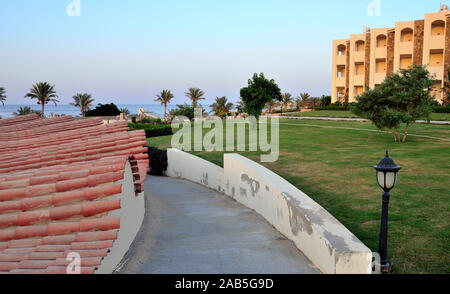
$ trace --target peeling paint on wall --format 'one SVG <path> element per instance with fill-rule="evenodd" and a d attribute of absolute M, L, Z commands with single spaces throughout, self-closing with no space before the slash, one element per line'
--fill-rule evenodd
<path fill-rule="evenodd" d="M 255 180 L 250 178 L 247 174 L 242 174 L 241 179 L 242 182 L 246 182 L 250 186 L 253 198 L 254 197 L 255 197 L 259 191 L 260 189 L 260 184 L 259 182 Z"/>

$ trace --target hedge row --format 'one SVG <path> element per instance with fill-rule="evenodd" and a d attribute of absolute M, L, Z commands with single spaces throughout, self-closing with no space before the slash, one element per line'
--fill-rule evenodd
<path fill-rule="evenodd" d="M 340 105 L 332 104 L 328 106 L 319 106 L 314 108 L 315 111 L 346 111 L 350 110 L 350 106 L 348 104 L 344 105 Z"/>
<path fill-rule="evenodd" d="M 450 104 L 446 106 L 433 106 L 433 113 L 450 113 Z"/>
<path fill-rule="evenodd" d="M 135 123 L 131 123 L 130 122 L 129 127 L 131 131 L 136 130 L 145 130 L 146 136 L 148 138 L 171 135 L 173 134 L 171 125 L 170 124 L 158 125 L 151 124 Z"/>

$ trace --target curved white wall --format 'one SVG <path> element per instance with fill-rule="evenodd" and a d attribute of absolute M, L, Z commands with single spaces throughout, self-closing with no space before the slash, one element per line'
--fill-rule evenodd
<path fill-rule="evenodd" d="M 122 260 L 125 255 L 128 251 L 130 247 L 141 227 L 145 214 L 144 193 L 141 193 L 137 196 L 136 196 L 132 171 L 130 163 L 127 161 L 125 169 L 124 179 L 118 182 L 122 184 L 122 193 L 111 197 L 111 199 L 120 199 L 121 203 L 121 209 L 113 211 L 107 215 L 112 218 L 120 217 L 120 229 L 117 238 L 112 247 L 109 254 L 105 257 L 95 274 L 109 274 L 113 272 Z"/>
<path fill-rule="evenodd" d="M 168 149 L 168 176 L 183 178 L 199 183 L 224 193 L 260 214 L 280 232 L 295 243 L 298 248 L 325 274 L 372 274 L 372 252 L 333 216 L 309 197 L 281 177 L 260 165 L 246 158 L 236 154 L 225 154 L 223 169 L 209 162 L 187 153 L 178 150 Z M 208 179 L 206 184 L 204 180 L 206 174 Z"/>

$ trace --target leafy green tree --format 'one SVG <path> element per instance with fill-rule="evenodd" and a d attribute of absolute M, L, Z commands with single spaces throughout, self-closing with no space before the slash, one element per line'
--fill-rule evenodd
<path fill-rule="evenodd" d="M 85 114 L 87 117 L 91 117 L 112 116 L 117 116 L 121 113 L 117 106 L 113 103 L 109 103 L 111 104 L 98 104 L 96 108 L 92 110 L 86 111 Z"/>
<path fill-rule="evenodd" d="M 44 107 L 44 106 L 50 102 L 53 102 L 56 106 L 59 101 L 55 98 L 58 98 L 58 95 L 56 94 L 55 87 L 46 82 L 39 82 L 35 84 L 34 84 L 30 90 L 30 92 L 25 95 L 25 98 L 36 99 L 38 105 L 40 104 L 42 108 L 41 115 L 43 117 L 45 116 Z"/>
<path fill-rule="evenodd" d="M 330 96 L 323 95 L 321 98 L 320 106 L 325 107 L 331 105 L 332 97 Z"/>
<path fill-rule="evenodd" d="M 182 105 L 177 105 L 177 108 L 170 111 L 170 115 L 173 117 L 179 116 L 183 116 L 188 118 L 193 121 L 195 113 L 194 111 L 194 107 L 186 103 Z"/>
<path fill-rule="evenodd" d="M 32 110 L 31 107 L 27 106 L 22 107 L 22 106 L 17 109 L 17 112 L 14 112 L 13 115 L 15 116 L 19 116 L 33 114 L 33 113 L 38 115 L 41 116 L 41 112 L 39 111 Z"/>
<path fill-rule="evenodd" d="M 198 105 L 198 101 L 203 100 L 205 100 L 204 96 L 205 94 L 201 89 L 197 88 L 191 88 L 185 93 L 186 97 L 187 97 L 191 100 L 193 108 L 196 108 Z"/>
<path fill-rule="evenodd" d="M 272 78 L 271 80 L 266 79 L 262 72 L 259 76 L 255 73 L 253 76 L 253 78 L 248 80 L 248 87 L 243 88 L 240 90 L 240 94 L 245 107 L 245 111 L 247 114 L 255 116 L 258 119 L 261 114 L 265 104 L 273 100 L 282 101 L 282 96 L 281 91 L 279 87 Z"/>
<path fill-rule="evenodd" d="M 2 87 L 0 87 L 0 104 L 1 102 L 4 107 L 6 99 L 7 98 L 5 89 Z"/>
<path fill-rule="evenodd" d="M 294 100 L 293 99 L 292 95 L 289 93 L 285 93 L 282 95 L 281 112 L 282 113 L 283 113 L 283 109 L 287 109 L 288 108 L 290 104 L 292 104 Z"/>
<path fill-rule="evenodd" d="M 211 105 L 210 106 L 214 114 L 219 117 L 224 118 L 228 115 L 233 108 L 233 103 L 227 101 L 229 100 L 224 96 L 222 97 L 216 97 L 215 101 L 216 102 Z"/>
<path fill-rule="evenodd" d="M 72 97 L 74 101 L 74 103 L 70 103 L 70 105 L 80 108 L 81 114 L 84 118 L 85 116 L 85 112 L 91 109 L 89 108 L 92 107 L 94 100 L 91 95 L 86 93 L 82 94 L 81 93 L 77 93 L 76 95 Z"/>
<path fill-rule="evenodd" d="M 167 115 L 167 104 L 169 104 L 174 97 L 170 90 L 163 90 L 160 94 L 156 95 L 156 97 L 155 101 L 161 103 L 161 105 L 164 105 L 164 119 Z"/>
<path fill-rule="evenodd" d="M 444 92 L 444 97 L 442 102 L 443 106 L 445 106 L 449 105 L 450 101 L 450 67 L 447 71 L 446 79 L 444 82 L 444 86 L 442 89 L 443 94 Z"/>
<path fill-rule="evenodd" d="M 351 106 L 352 112 L 359 116 L 366 118 L 372 121 L 378 129 L 394 129 L 394 138 L 396 142 L 406 142 L 407 137 L 410 125 L 417 120 L 422 118 L 429 119 L 434 98 L 431 94 L 431 87 L 435 82 L 435 80 L 424 66 L 414 65 L 407 69 L 403 69 L 387 78 L 382 84 L 374 89 L 369 89 L 357 98 L 357 103 Z M 406 123 L 406 129 L 402 140 L 399 130 L 401 123 Z"/>

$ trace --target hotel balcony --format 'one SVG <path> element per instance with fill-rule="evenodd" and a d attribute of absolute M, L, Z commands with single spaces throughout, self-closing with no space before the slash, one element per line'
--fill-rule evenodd
<path fill-rule="evenodd" d="M 354 54 L 354 61 L 357 62 L 364 62 L 365 60 L 365 51 L 356 51 Z"/>
<path fill-rule="evenodd" d="M 443 35 L 434 35 L 430 37 L 430 48 L 428 49 L 433 50 L 440 49 L 444 49 L 445 45 L 445 36 Z"/>
<path fill-rule="evenodd" d="M 399 54 L 402 55 L 409 54 L 413 54 L 414 44 L 413 42 L 400 42 L 399 49 Z"/>
<path fill-rule="evenodd" d="M 345 65 L 346 63 L 346 55 L 337 55 L 336 58 L 336 65 Z"/>
<path fill-rule="evenodd" d="M 443 80 L 444 78 L 444 67 L 442 66 L 428 66 L 427 68 L 429 71 L 431 75 L 435 74 L 435 79 L 439 80 Z"/>
<path fill-rule="evenodd" d="M 384 47 L 377 48 L 379 47 L 375 48 L 375 57 L 376 59 L 385 58 L 383 59 L 387 58 L 387 49 L 388 48 Z"/>
<path fill-rule="evenodd" d="M 381 84 L 385 79 L 386 78 L 386 74 L 385 72 L 381 72 L 379 73 L 375 73 L 374 78 L 374 84 L 377 85 Z"/>
<path fill-rule="evenodd" d="M 345 87 L 346 83 L 346 78 L 344 77 L 339 77 L 337 78 L 336 79 L 336 87 Z"/>
<path fill-rule="evenodd" d="M 353 81 L 354 85 L 357 86 L 363 86 L 365 83 L 365 75 L 363 74 L 361 75 L 355 75 Z"/>

